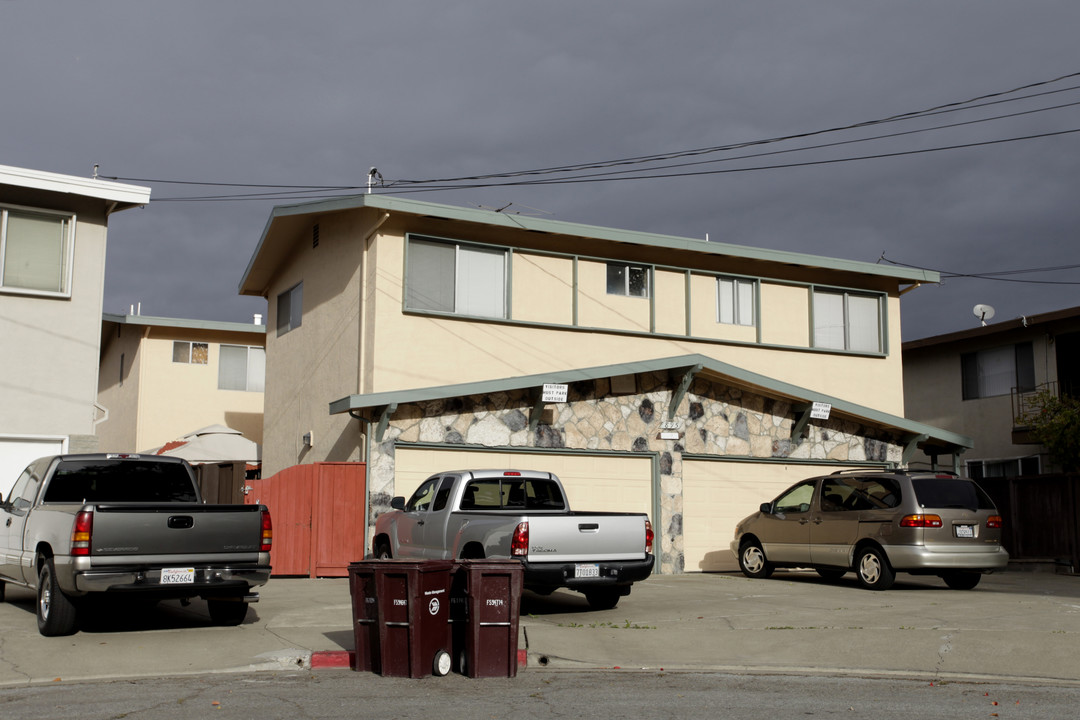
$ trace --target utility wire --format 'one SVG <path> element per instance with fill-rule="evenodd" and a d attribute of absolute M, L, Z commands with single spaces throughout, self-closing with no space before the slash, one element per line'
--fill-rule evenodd
<path fill-rule="evenodd" d="M 931 268 L 895 261 L 888 258 L 883 253 L 880 259 L 892 265 L 939 273 L 943 279 L 967 278 L 1031 284 L 1068 285 L 1080 285 L 1080 281 L 1022 280 L 1004 276 L 1069 270 L 1080 268 L 1080 264 L 1075 264 L 1037 268 L 1021 269 L 980 273 L 961 273 Z"/>

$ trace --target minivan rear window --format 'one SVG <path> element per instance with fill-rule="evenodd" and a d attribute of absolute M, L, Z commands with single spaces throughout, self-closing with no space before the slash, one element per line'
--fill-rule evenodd
<path fill-rule="evenodd" d="M 963 508 L 971 510 L 987 509 L 991 510 L 995 509 L 993 501 L 977 484 L 967 479 L 950 477 L 923 477 L 911 479 L 918 503 L 921 507 L 941 509 L 952 508 Z"/>

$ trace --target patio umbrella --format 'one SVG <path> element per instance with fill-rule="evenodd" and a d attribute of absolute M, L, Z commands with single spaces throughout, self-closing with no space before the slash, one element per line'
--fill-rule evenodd
<path fill-rule="evenodd" d="M 261 449 L 258 444 L 243 437 L 241 431 L 217 424 L 206 427 L 184 436 L 179 440 L 167 443 L 161 447 L 148 451 L 148 454 L 168 455 L 187 459 L 191 464 L 234 462 L 257 463 L 261 462 Z"/>

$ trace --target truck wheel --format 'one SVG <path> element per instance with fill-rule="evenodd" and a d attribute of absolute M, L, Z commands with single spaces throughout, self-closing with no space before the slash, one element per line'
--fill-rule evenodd
<path fill-rule="evenodd" d="M 75 604 L 60 588 L 57 582 L 53 559 L 48 557 L 42 564 L 38 575 L 37 598 L 37 622 L 40 634 L 48 637 L 70 635 L 77 630 L 77 609 Z"/>
<path fill-rule="evenodd" d="M 392 559 L 392 553 L 389 544 L 385 542 L 380 542 L 375 548 L 375 558 L 381 560 Z"/>
<path fill-rule="evenodd" d="M 5 590 L 5 586 L 4 582 L 0 579 L 0 602 L 4 602 Z"/>
<path fill-rule="evenodd" d="M 615 608 L 621 598 L 621 594 L 617 588 L 605 588 L 593 590 L 585 591 L 585 596 L 591 608 L 595 610 L 606 610 Z"/>
<path fill-rule="evenodd" d="M 247 604 L 241 600 L 219 599 L 208 599 L 207 604 L 210 617 L 215 624 L 223 626 L 235 626 L 241 624 L 246 616 L 248 608 Z"/>

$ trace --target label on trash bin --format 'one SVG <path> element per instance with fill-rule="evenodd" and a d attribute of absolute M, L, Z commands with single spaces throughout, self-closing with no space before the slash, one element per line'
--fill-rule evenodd
<path fill-rule="evenodd" d="M 440 602 L 438 598 L 432 598 L 429 602 L 428 609 L 430 614 L 433 616 L 437 615 L 440 609 Z"/>

